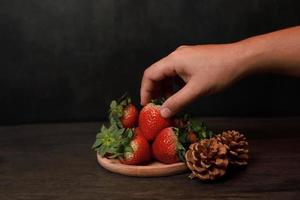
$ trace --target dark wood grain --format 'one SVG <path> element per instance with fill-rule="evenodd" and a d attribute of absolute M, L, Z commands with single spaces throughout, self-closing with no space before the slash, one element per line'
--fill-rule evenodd
<path fill-rule="evenodd" d="M 213 130 L 218 131 L 225 129 L 237 129 L 243 131 L 249 139 L 251 150 L 251 162 L 247 168 L 230 173 L 223 179 L 214 183 L 205 183 L 195 180 L 190 180 L 187 173 L 170 177 L 152 178 L 142 178 L 128 177 L 108 172 L 97 164 L 95 153 L 91 151 L 90 147 L 94 140 L 95 134 L 99 127 L 99 123 L 40 124 L 36 125 L 0 126 L 0 200 L 13 199 L 101 199 L 195 199 L 237 199 L 241 198 L 256 199 L 299 199 L 300 191 L 300 118 L 269 119 L 209 118 L 204 119 Z"/>

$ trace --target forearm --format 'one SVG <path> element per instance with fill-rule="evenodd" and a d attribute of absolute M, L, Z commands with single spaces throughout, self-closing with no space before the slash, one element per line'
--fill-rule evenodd
<path fill-rule="evenodd" d="M 241 53 L 243 60 L 242 64 L 245 72 L 245 74 L 260 72 L 268 72 L 286 74 L 296 76 L 300 76 L 300 26 L 282 30 L 258 36 L 243 40 L 234 44 Z"/>

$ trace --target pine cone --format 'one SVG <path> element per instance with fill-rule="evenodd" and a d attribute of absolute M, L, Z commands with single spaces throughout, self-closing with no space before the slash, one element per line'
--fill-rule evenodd
<path fill-rule="evenodd" d="M 185 155 L 186 161 L 188 167 L 192 172 L 190 178 L 197 177 L 202 180 L 214 180 L 223 176 L 225 173 L 229 162 L 227 158 L 227 151 L 226 147 L 215 138 L 209 139 L 204 139 L 191 145 Z"/>
<path fill-rule="evenodd" d="M 225 145 L 228 151 L 228 155 L 230 163 L 231 164 L 235 166 L 244 166 L 248 164 L 249 154 L 248 156 L 249 150 L 249 148 L 247 140 L 245 136 L 237 131 L 227 131 L 215 136 L 217 139 L 219 141 Z"/>

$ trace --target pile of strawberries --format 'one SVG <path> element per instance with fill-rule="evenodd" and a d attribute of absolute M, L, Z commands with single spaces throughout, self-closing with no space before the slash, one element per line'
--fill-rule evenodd
<path fill-rule="evenodd" d="M 186 115 L 181 118 L 164 118 L 160 115 L 161 101 L 155 100 L 143 107 L 139 112 L 136 106 L 133 105 L 130 98 L 126 95 L 123 95 L 118 101 L 113 100 L 110 105 L 109 116 L 110 124 L 108 128 L 103 125 L 100 131 L 96 136 L 96 140 L 92 148 L 102 156 L 109 158 L 119 159 L 123 164 L 134 165 L 139 165 L 146 164 L 154 160 L 167 164 L 183 161 L 186 150 L 190 144 L 196 142 L 201 139 L 212 137 L 212 132 L 207 130 L 203 123 L 199 124 L 190 121 Z"/>

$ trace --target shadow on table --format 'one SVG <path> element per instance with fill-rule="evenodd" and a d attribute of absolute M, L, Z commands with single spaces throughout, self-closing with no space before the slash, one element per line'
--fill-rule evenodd
<path fill-rule="evenodd" d="M 224 183 L 231 180 L 236 179 L 238 179 L 241 175 L 243 172 L 244 174 L 247 168 L 247 166 L 245 167 L 232 167 L 228 169 L 227 170 L 226 174 L 222 177 L 219 179 L 212 181 L 200 181 L 199 179 L 199 183 L 204 184 L 217 184 Z"/>

